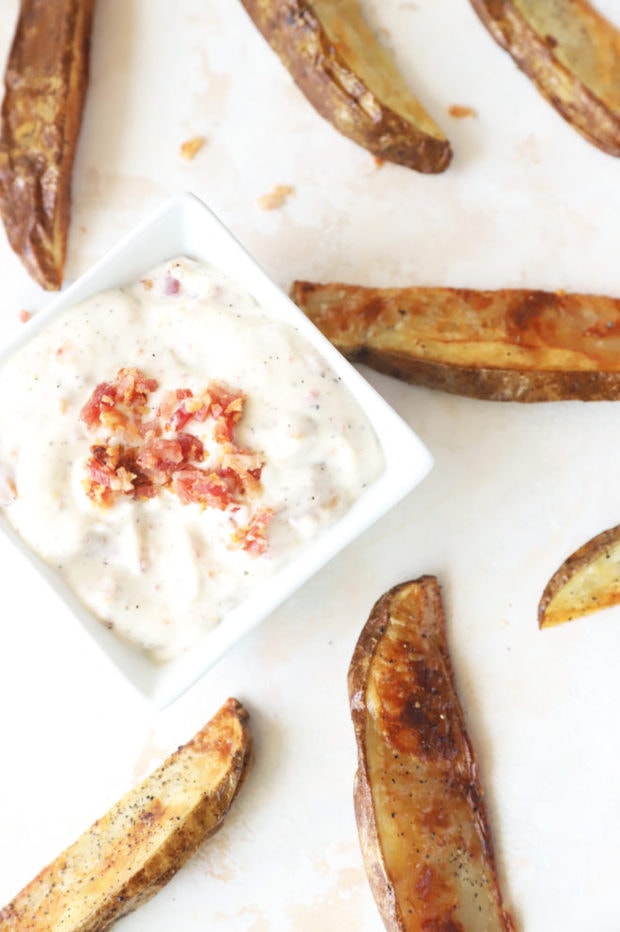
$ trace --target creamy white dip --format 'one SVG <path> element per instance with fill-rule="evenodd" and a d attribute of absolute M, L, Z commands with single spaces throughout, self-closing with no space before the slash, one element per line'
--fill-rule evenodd
<path fill-rule="evenodd" d="M 55 569 L 99 620 L 158 660 L 172 659 L 189 647 L 246 597 L 257 580 L 267 577 L 342 515 L 383 468 L 382 454 L 371 425 L 337 375 L 295 329 L 274 319 L 234 282 L 203 264 L 182 257 L 156 268 L 130 287 L 100 294 L 56 318 L 10 358 L 0 371 L 0 494 L 5 517 L 30 547 Z M 264 464 L 250 508 L 274 511 L 265 533 L 265 553 L 252 553 L 231 543 L 231 532 L 248 518 L 244 502 L 230 510 L 183 503 L 169 488 L 145 500 L 122 494 L 104 508 L 86 493 L 85 471 L 94 440 L 80 414 L 97 385 L 113 380 L 120 368 L 136 368 L 158 384 L 148 398 L 154 411 L 164 392 L 181 388 L 200 394 L 211 381 L 222 381 L 245 393 L 242 418 L 234 429 L 236 446 L 262 454 Z M 187 427 L 208 446 L 213 443 L 212 427 L 193 420 Z"/>

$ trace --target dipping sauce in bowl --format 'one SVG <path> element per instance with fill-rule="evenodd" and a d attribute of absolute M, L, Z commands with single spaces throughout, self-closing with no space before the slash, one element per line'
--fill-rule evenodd
<path fill-rule="evenodd" d="M 160 662 L 180 656 L 245 598 L 257 582 L 268 577 L 339 519 L 384 468 L 383 453 L 369 420 L 336 373 L 294 327 L 273 317 L 236 283 L 204 263 L 181 257 L 153 269 L 128 288 L 103 292 L 63 312 L 11 356 L 0 370 L 0 491 L 5 517 L 24 541 L 53 568 L 101 622 Z"/>

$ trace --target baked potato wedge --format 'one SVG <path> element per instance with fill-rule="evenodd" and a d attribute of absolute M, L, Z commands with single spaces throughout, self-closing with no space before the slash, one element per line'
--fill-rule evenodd
<path fill-rule="evenodd" d="M 440 173 L 448 167 L 452 156 L 450 144 L 444 134 L 410 90 L 388 51 L 379 43 L 363 17 L 358 0 L 241 0 L 251 19 L 276 53 L 312 106 L 341 133 L 368 150 L 379 159 L 394 162 L 424 173 Z"/>
<path fill-rule="evenodd" d="M 620 398 L 620 299 L 595 295 L 517 289 L 491 291 L 448 288 L 374 288 L 338 283 L 329 284 L 295 281 L 290 289 L 293 300 L 343 354 L 380 371 L 418 385 L 475 398 L 499 401 L 536 402 L 566 400 L 611 400 Z"/>
<path fill-rule="evenodd" d="M 62 283 L 70 220 L 72 172 L 88 81 L 90 40 L 95 0 L 22 0 L 5 74 L 5 89 L 0 122 L 0 210 L 10 245 L 35 281 L 46 290 L 60 289 Z"/>
<path fill-rule="evenodd" d="M 539 627 L 544 628 L 554 626 L 620 603 L 620 524 L 602 532 L 588 541 L 566 559 L 548 582 L 539 603 L 538 613 Z"/>
<path fill-rule="evenodd" d="M 362 852 L 371 888 L 386 927 L 391 932 L 422 932 L 426 930 L 493 932 L 514 929 L 513 921 L 502 902 L 486 808 L 474 753 L 457 693 L 446 639 L 445 620 L 439 583 L 432 575 L 393 587 L 375 605 L 355 647 L 348 674 L 350 704 L 358 754 L 354 793 L 355 809 Z"/>
<path fill-rule="evenodd" d="M 607 153 L 620 157 L 620 32 L 586 0 L 471 0 L 473 7 L 493 37 L 512 57 L 520 69 L 527 75 L 550 104 L 576 129 L 588 140 Z"/>
<path fill-rule="evenodd" d="M 201 843 L 220 827 L 248 772 L 252 757 L 252 741 L 247 712 L 237 700 L 229 699 L 205 727 L 167 759 L 160 767 L 126 795 L 19 893 L 0 913 L 0 930 L 26 932 L 100 932 L 149 899 L 174 875 Z"/>

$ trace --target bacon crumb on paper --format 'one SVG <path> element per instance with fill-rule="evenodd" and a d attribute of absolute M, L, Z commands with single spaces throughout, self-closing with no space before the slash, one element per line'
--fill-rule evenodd
<path fill-rule="evenodd" d="M 258 198 L 258 207 L 263 210 L 272 210 L 277 209 L 283 206 L 288 197 L 294 194 L 295 188 L 289 185 L 276 185 L 271 191 Z"/>
<path fill-rule="evenodd" d="M 448 109 L 449 116 L 459 119 L 470 117 L 477 117 L 477 111 L 470 106 L 458 104 L 453 104 Z"/>
<path fill-rule="evenodd" d="M 203 136 L 197 135 L 183 142 L 180 147 L 180 153 L 181 157 L 189 161 L 194 159 L 200 150 L 204 147 L 206 140 Z"/>
<path fill-rule="evenodd" d="M 33 317 L 33 312 L 25 309 L 19 310 L 19 320 L 23 323 L 27 322 Z"/>

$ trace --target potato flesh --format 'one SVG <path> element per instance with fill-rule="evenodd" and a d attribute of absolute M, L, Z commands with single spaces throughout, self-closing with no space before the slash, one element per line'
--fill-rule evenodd
<path fill-rule="evenodd" d="M 446 139 L 442 131 L 411 92 L 389 53 L 377 40 L 363 17 L 357 0 L 313 0 L 312 4 L 329 38 L 339 50 L 351 69 L 373 93 L 379 99 L 419 127 L 422 131 L 439 138 Z"/>
<path fill-rule="evenodd" d="M 49 865 L 0 912 L 0 931 L 19 930 L 23 932 L 99 932 L 149 898 L 171 877 L 203 841 L 219 827 L 244 779 L 251 760 L 252 741 L 247 725 L 247 712 L 232 698 L 191 741 L 180 748 L 152 774 L 127 794 L 73 844 Z"/>
<path fill-rule="evenodd" d="M 555 41 L 551 49 L 553 55 L 562 65 L 595 93 L 597 97 L 613 110 L 620 112 L 620 32 L 588 3 L 583 0 L 544 0 L 513 0 L 515 7 L 543 40 L 549 41 L 548 37 L 552 37 Z"/>
<path fill-rule="evenodd" d="M 620 603 L 620 526 L 616 526 L 596 536 L 581 547 L 565 561 L 547 584 L 539 606 L 539 623 L 542 628 L 558 625 Z"/>
<path fill-rule="evenodd" d="M 360 839 L 370 883 L 388 929 L 404 932 L 433 929 L 497 932 L 513 929 L 512 920 L 502 907 L 490 834 L 473 751 L 456 691 L 445 639 L 445 623 L 438 584 L 434 577 L 425 577 L 394 589 L 378 602 L 357 645 L 350 668 L 349 685 L 359 756 L 355 796 Z"/>

